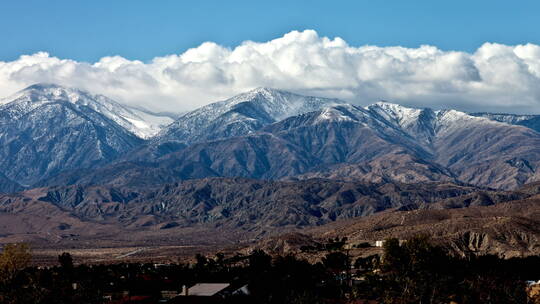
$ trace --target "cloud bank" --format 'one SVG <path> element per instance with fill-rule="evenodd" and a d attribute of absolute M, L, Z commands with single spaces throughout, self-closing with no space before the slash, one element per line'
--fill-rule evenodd
<path fill-rule="evenodd" d="M 60 59 L 43 52 L 22 56 L 15 61 L 0 62 L 0 97 L 8 96 L 29 85 L 39 82 L 55 83 L 106 95 L 123 103 L 145 107 L 155 111 L 184 111 L 261 86 L 277 88 L 306 94 L 341 98 L 357 104 L 368 104 L 382 99 L 413 106 L 439 108 L 456 108 L 467 111 L 483 110 L 501 112 L 540 113 L 540 46 L 532 44 L 510 46 L 486 42 L 473 53 L 441 50 L 434 46 L 425 45 L 417 48 L 364 46 L 354 48 L 341 38 L 320 37 L 314 30 L 291 31 L 279 38 L 266 42 L 247 41 L 231 49 L 208 41 L 181 54 L 154 58 L 151 62 L 132 61 L 119 56 L 105 57 L 94 63 L 79 62 L 68 59 Z"/>

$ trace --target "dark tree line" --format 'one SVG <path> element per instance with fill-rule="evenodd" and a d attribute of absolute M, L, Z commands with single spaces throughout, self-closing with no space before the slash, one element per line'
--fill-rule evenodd
<path fill-rule="evenodd" d="M 380 272 L 370 273 L 364 285 L 358 288 L 359 296 L 377 299 L 385 303 L 448 303 L 452 301 L 456 303 L 528 303 L 525 280 L 538 279 L 540 266 L 540 257 L 504 259 L 492 255 L 482 256 L 457 257 L 449 254 L 442 248 L 432 244 L 427 237 L 420 236 L 412 239 L 400 245 L 398 240 L 394 239 L 387 240 L 384 245 L 384 254 L 377 268 Z"/>
<path fill-rule="evenodd" d="M 0 260 L 0 303 L 107 303 L 107 294 L 117 294 L 130 297 L 144 294 L 153 304 L 158 301 L 162 290 L 180 290 L 182 286 L 190 286 L 199 282 L 228 282 L 242 286 L 247 284 L 251 294 L 249 298 L 235 297 L 224 298 L 222 303 L 354 303 L 360 300 L 371 300 L 381 303 L 539 303 L 539 299 L 527 298 L 525 280 L 539 280 L 540 257 L 504 259 L 494 256 L 480 256 L 458 257 L 431 243 L 427 237 L 418 236 L 401 244 L 396 238 L 385 241 L 383 256 L 374 255 L 351 260 L 345 248 L 346 239 L 335 239 L 321 246 L 326 252 L 320 262 L 312 263 L 292 255 L 273 257 L 261 250 L 255 250 L 249 255 L 238 254 L 229 258 L 220 253 L 213 257 L 197 255 L 193 264 L 178 264 L 162 265 L 131 263 L 104 265 L 74 265 L 72 257 L 68 253 L 60 254 L 58 266 L 49 268 L 29 267 L 30 257 L 27 245 L 11 245 L 4 247 Z"/>

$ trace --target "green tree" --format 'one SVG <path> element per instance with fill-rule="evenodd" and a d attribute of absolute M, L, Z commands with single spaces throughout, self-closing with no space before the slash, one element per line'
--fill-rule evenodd
<path fill-rule="evenodd" d="M 387 239 L 384 246 L 384 255 L 381 264 L 381 270 L 387 285 L 385 289 L 384 296 L 385 302 L 392 303 L 438 303 L 448 301 L 448 294 L 445 290 L 452 284 L 447 281 L 453 279 L 449 272 L 449 267 L 451 263 L 451 259 L 447 256 L 445 251 L 431 243 L 429 237 L 425 236 L 417 236 L 402 244 L 396 239 Z"/>
<path fill-rule="evenodd" d="M 326 256 L 322 258 L 322 262 L 325 267 L 333 271 L 342 271 L 347 270 L 349 263 L 349 257 L 345 254 L 341 252 L 331 252 L 326 255 Z"/>
<path fill-rule="evenodd" d="M 271 256 L 266 253 L 262 250 L 254 250 L 248 258 L 250 270 L 254 273 L 261 273 L 261 272 L 269 270 L 271 267 L 272 260 Z"/>
<path fill-rule="evenodd" d="M 196 261 L 195 268 L 200 270 L 205 268 L 208 264 L 208 258 L 205 256 L 201 254 L 197 253 L 195 257 Z"/>
<path fill-rule="evenodd" d="M 24 243 L 18 244 L 9 244 L 4 246 L 0 259 L 0 302 L 4 304 L 14 304 L 39 303 L 43 297 L 42 292 L 37 283 L 37 279 L 35 276 L 35 271 L 29 271 L 28 267 L 31 261 L 31 253 L 28 245 Z"/>
<path fill-rule="evenodd" d="M 71 255 L 69 253 L 65 252 L 60 255 L 59 255 L 58 259 L 59 263 L 63 270 L 68 271 L 72 271 L 73 267 L 73 259 Z"/>
<path fill-rule="evenodd" d="M 31 259 L 31 255 L 30 250 L 28 244 L 24 243 L 18 244 L 6 244 L 0 257 L 0 279 L 3 283 L 10 282 L 25 268 L 30 264 Z"/>

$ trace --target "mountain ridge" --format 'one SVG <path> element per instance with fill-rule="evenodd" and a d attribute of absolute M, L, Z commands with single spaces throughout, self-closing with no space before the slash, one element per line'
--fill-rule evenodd
<path fill-rule="evenodd" d="M 21 180 L 25 185 L 57 185 L 62 182 L 81 183 L 91 180 L 93 184 L 124 181 L 128 184 L 135 182 L 140 185 L 194 178 L 215 177 L 238 177 L 272 179 L 299 179 L 319 177 L 369 181 L 393 179 L 402 182 L 437 181 L 457 181 L 504 189 L 511 189 L 540 178 L 537 168 L 540 163 L 540 135 L 530 128 L 518 124 L 531 117 L 510 120 L 494 115 L 472 115 L 455 110 L 416 109 L 382 101 L 364 107 L 348 104 L 340 100 L 306 96 L 269 88 L 258 88 L 184 114 L 147 141 L 132 138 L 133 128 L 125 124 L 124 114 L 131 110 L 105 97 L 51 84 L 36 84 L 16 94 L 11 102 L 0 105 L 0 114 L 3 118 L 4 129 L 12 133 L 8 139 L 4 133 L 4 157 L 14 163 L 16 168 L 0 165 L 0 169 L 10 180 L 18 180 L 24 170 L 23 157 L 41 159 L 41 168 L 35 169 Z M 68 162 L 53 161 L 47 154 L 60 133 L 70 138 L 71 144 L 55 150 L 56 155 L 77 154 L 94 150 L 94 157 L 82 156 L 80 165 Z M 84 140 L 80 141 L 73 134 L 80 132 L 69 128 L 70 116 L 89 122 L 94 130 L 84 136 L 93 139 L 81 150 Z M 42 147 L 37 151 L 31 144 L 39 138 L 43 140 Z M 84 168 L 90 169 L 89 176 L 81 176 Z M 117 134 L 117 140 L 111 141 L 111 134 Z M 52 128 L 47 121 L 56 121 Z M 24 144 L 13 139 L 25 140 Z M 21 153 L 21 144 L 26 147 Z M 54 170 L 46 169 L 52 165 Z"/>
<path fill-rule="evenodd" d="M 155 135 L 163 127 L 171 123 L 173 119 L 167 116 L 160 116 L 138 108 L 128 107 L 102 95 L 95 95 L 83 90 L 65 87 L 56 84 L 48 83 L 37 83 L 26 88 L 0 101 L 0 105 L 6 105 L 13 102 L 25 103 L 25 110 L 52 102 L 67 102 L 81 106 L 86 106 L 114 121 L 135 135 L 143 139 L 147 139 Z"/>
<path fill-rule="evenodd" d="M 163 142 L 169 140 L 177 140 L 188 144 L 202 141 L 248 134 L 268 124 L 276 122 L 290 116 L 312 111 L 321 108 L 324 104 L 345 103 L 337 99 L 334 99 L 306 96 L 270 88 L 260 87 L 253 90 L 237 95 L 225 100 L 212 103 L 181 115 L 177 120 L 156 136 L 156 141 Z M 217 119 L 221 125 L 214 124 Z"/>
<path fill-rule="evenodd" d="M 41 179 L 58 173 L 68 169 L 91 167 L 106 163 L 140 144 L 142 140 L 114 121 L 91 107 L 85 105 L 86 101 L 78 95 L 78 91 L 67 91 L 60 87 L 54 86 L 46 86 L 46 94 L 42 94 L 40 84 L 20 92 L 14 100 L 0 105 L 0 154 L 2 158 L 0 162 L 0 171 L 10 178 L 25 186 L 31 185 Z"/>

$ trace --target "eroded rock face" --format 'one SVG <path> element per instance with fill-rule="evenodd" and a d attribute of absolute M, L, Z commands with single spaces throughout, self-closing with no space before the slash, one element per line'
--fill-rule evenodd
<path fill-rule="evenodd" d="M 498 255 L 505 258 L 517 257 L 521 257 L 525 255 L 534 255 L 538 254 L 538 248 L 540 241 L 538 238 L 537 231 L 529 231 L 522 229 L 513 231 L 498 226 L 495 231 L 483 230 L 487 232 L 478 229 L 475 231 L 465 231 L 452 240 L 448 240 L 448 245 L 458 254 L 465 256 L 473 254 L 478 255 L 482 255 L 489 254 Z M 507 222 L 512 219 L 506 218 Z"/>
<path fill-rule="evenodd" d="M 351 219 L 319 227 L 313 229 L 313 235 L 325 237 L 347 236 L 353 242 L 383 240 L 389 237 L 395 237 L 401 239 L 406 239 L 419 234 L 427 234 L 436 242 L 446 247 L 458 255 L 466 256 L 473 254 L 483 255 L 488 254 L 498 255 L 507 258 L 540 254 L 540 198 L 536 195 L 528 195 L 521 193 L 516 197 L 522 197 L 512 201 L 516 196 L 506 194 L 507 201 L 492 205 L 478 204 L 474 206 L 465 203 L 466 208 L 438 209 L 437 205 L 445 205 L 439 203 L 428 205 L 436 208 L 409 209 L 387 212 L 364 218 Z M 475 194 L 466 194 L 462 199 L 466 201 Z M 459 200 L 458 196 L 447 200 Z"/>
<path fill-rule="evenodd" d="M 492 242 L 489 238 L 489 236 L 485 233 L 474 232 L 470 231 L 466 231 L 459 236 L 457 240 L 454 244 L 460 244 L 463 246 L 456 246 L 456 249 L 460 249 L 463 253 L 472 252 L 474 253 L 482 251 L 487 251 L 490 246 Z"/>
<path fill-rule="evenodd" d="M 260 233 L 272 233 L 283 228 L 312 226 L 347 218 L 370 215 L 388 209 L 414 204 L 418 206 L 434 203 L 444 199 L 461 196 L 478 190 L 473 187 L 448 183 L 408 184 L 384 182 L 380 183 L 345 182 L 319 179 L 299 181 L 266 181 L 237 178 L 208 178 L 164 185 L 150 189 L 104 187 L 100 186 L 92 187 L 75 186 L 42 188 L 39 195 L 28 195 L 24 192 L 13 196 L 7 195 L 2 198 L 12 206 L 28 201 L 54 205 L 84 220 L 100 222 L 107 220 L 122 226 L 143 227 L 165 225 L 167 229 L 177 227 L 186 227 L 196 224 L 217 225 Z M 153 222 L 138 222 L 144 216 L 154 216 Z M 166 225 L 174 222 L 174 226 Z"/>

